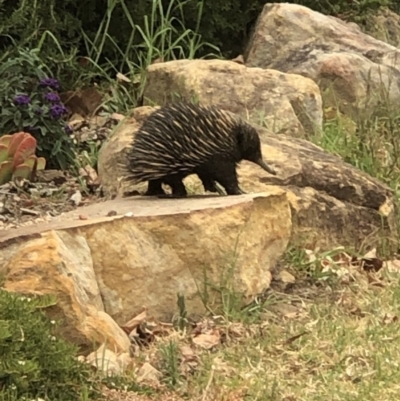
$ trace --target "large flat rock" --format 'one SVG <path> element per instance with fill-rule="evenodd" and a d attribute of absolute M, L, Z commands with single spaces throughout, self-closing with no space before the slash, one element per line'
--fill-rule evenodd
<path fill-rule="evenodd" d="M 60 216 L 49 223 L 7 231 L 0 234 L 0 274 L 6 276 L 5 289 L 26 294 L 57 294 L 60 303 L 52 311 L 54 317 L 63 318 L 66 323 L 63 333 L 71 340 L 84 346 L 90 346 L 93 340 L 105 339 L 116 349 L 126 349 L 129 341 L 118 325 L 124 323 L 146 307 L 152 316 L 170 319 L 176 312 L 177 293 L 185 294 L 188 313 L 203 313 L 206 309 L 203 302 L 206 296 L 209 306 L 219 304 L 218 295 L 211 287 L 227 286 L 241 293 L 244 303 L 269 286 L 271 278 L 270 271 L 285 251 L 291 234 L 291 210 L 286 194 L 283 190 L 271 188 L 269 192 L 236 196 L 200 196 L 184 199 L 126 198 L 97 203 Z"/>
<path fill-rule="evenodd" d="M 3 248 L 13 242 L 22 239 L 26 240 L 46 231 L 53 230 L 61 230 L 96 225 L 124 218 L 154 217 L 159 216 L 181 214 L 188 214 L 192 212 L 210 209 L 230 207 L 257 198 L 261 194 L 249 194 L 241 196 L 231 196 L 203 195 L 188 196 L 187 198 L 177 199 L 167 198 L 163 199 L 141 196 L 136 196 L 128 198 L 120 198 L 97 203 L 81 207 L 67 213 L 58 216 L 51 220 L 51 222 L 37 224 L 33 226 L 24 227 L 8 230 L 0 231 L 0 247 Z"/>

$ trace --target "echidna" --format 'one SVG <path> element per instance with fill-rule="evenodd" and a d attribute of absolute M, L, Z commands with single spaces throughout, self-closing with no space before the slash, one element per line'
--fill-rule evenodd
<path fill-rule="evenodd" d="M 212 106 L 202 106 L 189 103 L 180 102 L 166 105 L 152 113 L 145 121 L 135 136 L 133 143 L 128 155 L 129 179 L 135 183 L 148 181 L 148 189 L 145 195 L 165 195 L 162 184 L 166 184 L 171 187 L 173 196 L 186 196 L 187 192 L 182 179 L 191 174 L 197 174 L 201 180 L 205 189 L 212 192 L 220 192 L 216 186 L 216 182 L 224 187 L 228 195 L 236 195 L 245 193 L 239 187 L 236 169 L 236 165 L 242 160 L 252 161 L 271 174 L 276 175 L 276 171 L 263 161 L 259 136 L 255 128 L 231 113 Z"/>
<path fill-rule="evenodd" d="M 146 195 L 166 195 L 162 187 L 162 184 L 166 184 L 173 188 L 173 196 L 186 196 L 186 190 L 183 183 L 183 179 L 190 174 L 173 174 L 165 177 L 161 180 L 157 180 L 149 181 L 148 191 L 147 189 Z M 216 184 L 213 180 L 206 176 L 201 173 L 197 174 L 200 179 L 205 190 L 211 192 L 217 192 L 221 195 L 224 194 Z"/>

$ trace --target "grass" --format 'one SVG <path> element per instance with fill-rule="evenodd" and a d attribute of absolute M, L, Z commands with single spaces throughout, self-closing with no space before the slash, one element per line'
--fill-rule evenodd
<path fill-rule="evenodd" d="M 398 314 L 400 307 L 400 272 L 390 263 L 377 272 L 369 272 L 363 269 L 360 263 L 353 265 L 349 255 L 342 253 L 314 255 L 317 263 L 325 266 L 326 276 L 322 279 L 310 269 L 306 273 L 304 266 L 311 266 L 312 255 L 309 251 L 309 256 L 291 253 L 286 260 L 286 269 L 295 272 L 302 268 L 294 285 L 283 290 L 275 283 L 255 309 L 236 310 L 235 319 L 227 319 L 226 315 L 204 318 L 191 329 L 183 330 L 170 330 L 166 337 L 157 339 L 147 348 L 142 348 L 136 358 L 149 363 L 161 373 L 158 385 L 153 385 L 154 392 L 146 391 L 150 399 L 157 399 L 167 390 L 173 399 L 186 400 L 241 400 L 320 401 L 324 400 L 357 401 L 381 401 L 394 400 L 400 397 L 400 350 L 398 346 L 400 325 Z M 134 373 L 125 378 L 125 382 L 134 383 L 137 377 Z M 213 339 L 215 345 L 209 350 L 204 346 Z"/>
<path fill-rule="evenodd" d="M 338 264 L 332 264 L 329 254 L 316 255 L 316 260 L 329 267 L 330 280 L 318 278 L 310 268 L 307 275 L 304 266 L 312 264 L 305 254 L 290 253 L 286 261 L 286 269 L 293 272 L 301 268 L 294 286 L 284 289 L 273 285 L 258 307 L 251 312 L 238 310 L 235 319 L 228 319 L 224 316 L 203 318 L 194 328 L 183 331 L 171 329 L 166 337 L 155 339 L 150 346 L 142 348 L 135 357 L 139 367 L 146 360 L 162 374 L 158 385 L 135 382 L 138 375 L 134 372 L 124 377 L 109 378 L 104 380 L 111 388 L 128 389 L 126 400 L 155 400 L 165 396 L 165 400 L 243 400 L 318 401 L 322 400 L 359 401 L 384 401 L 397 399 L 400 395 L 400 350 L 398 346 L 400 327 L 398 312 L 400 308 L 400 271 L 389 264 L 377 272 L 367 272 L 360 267 L 344 263 L 350 260 L 348 255 L 341 254 L 342 267 L 339 274 Z M 212 349 L 205 349 L 195 340 L 200 330 L 206 337 L 217 334 L 218 339 Z M 251 323 L 241 323 L 248 320 L 248 314 L 252 314 Z M 88 400 L 83 390 L 81 400 Z M 118 391 L 113 399 L 118 400 Z"/>
<path fill-rule="evenodd" d="M 192 59 L 197 57 L 198 52 L 204 48 L 209 48 L 210 52 L 204 57 L 221 57 L 221 51 L 211 43 L 204 42 L 198 32 L 203 13 L 204 0 L 197 2 L 197 23 L 194 31 L 185 27 L 185 18 L 183 8 L 188 1 L 180 0 L 172 0 L 165 11 L 161 0 L 152 1 L 152 9 L 149 15 L 144 16 L 143 24 L 139 25 L 134 23 L 130 12 L 124 0 L 110 0 L 107 11 L 94 39 L 90 40 L 82 29 L 82 35 L 85 41 L 86 49 L 88 55 L 87 60 L 91 64 L 93 74 L 100 76 L 102 81 L 106 83 L 108 95 L 102 106 L 107 112 L 128 112 L 140 103 L 146 81 L 145 71 L 149 65 L 158 60 L 167 61 L 181 59 Z M 131 26 L 131 34 L 126 49 L 121 49 L 109 33 L 109 25 L 113 14 L 118 6 L 122 7 L 123 14 Z M 106 43 L 112 46 L 118 56 L 118 60 L 109 60 L 104 64 L 99 63 Z M 119 72 L 125 74 L 124 82 L 120 82 L 115 78 Z M 172 15 L 176 13 L 180 14 L 179 20 Z"/>
<path fill-rule="evenodd" d="M 340 156 L 344 161 L 349 163 L 361 170 L 379 179 L 397 191 L 399 184 L 400 160 L 399 156 L 400 136 L 398 120 L 400 115 L 393 117 L 382 117 L 374 116 L 369 119 L 355 123 L 348 118 L 338 115 L 325 121 L 324 125 L 324 135 L 318 139 L 314 138 L 313 142 L 320 146 L 329 152 Z"/>
<path fill-rule="evenodd" d="M 222 388 L 233 389 L 245 389 L 247 400 L 388 400 L 400 395 L 400 371 L 398 366 L 400 355 L 397 344 L 399 325 L 394 312 L 399 307 L 400 291 L 392 286 L 382 289 L 363 291 L 356 284 L 337 292 L 335 302 L 325 296 L 303 301 L 298 306 L 298 315 L 294 317 L 281 317 L 279 322 L 268 324 L 262 335 L 255 335 L 236 344 L 223 348 L 212 355 L 207 355 L 203 359 L 205 365 L 218 360 L 220 365 L 215 371 L 212 389 Z M 199 375 L 200 382 L 204 383 L 208 372 Z M 392 317 L 385 317 L 385 313 L 392 313 Z M 198 388 L 194 382 L 192 388 Z"/>

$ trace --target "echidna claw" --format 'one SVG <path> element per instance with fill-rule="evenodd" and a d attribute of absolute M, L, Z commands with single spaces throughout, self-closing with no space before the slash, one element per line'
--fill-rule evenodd
<path fill-rule="evenodd" d="M 215 188 L 219 195 L 223 196 L 226 195 L 225 191 L 223 190 L 221 185 L 217 182 L 213 183 L 215 184 Z"/>

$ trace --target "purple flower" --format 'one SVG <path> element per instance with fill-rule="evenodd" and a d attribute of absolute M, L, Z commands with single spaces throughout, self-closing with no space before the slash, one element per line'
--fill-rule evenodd
<path fill-rule="evenodd" d="M 15 105 L 28 105 L 30 102 L 30 98 L 28 95 L 24 94 L 19 94 L 14 97 L 13 101 Z"/>
<path fill-rule="evenodd" d="M 59 89 L 60 86 L 58 80 L 54 78 L 45 78 L 41 80 L 40 79 L 39 86 L 44 87 L 48 87 L 54 89 Z"/>
<path fill-rule="evenodd" d="M 55 119 L 59 119 L 63 115 L 67 113 L 67 110 L 64 105 L 60 104 L 53 104 L 50 109 L 50 113 L 51 117 Z"/>
<path fill-rule="evenodd" d="M 46 93 L 44 97 L 45 97 L 46 100 L 52 103 L 56 103 L 60 102 L 60 98 L 58 94 L 54 92 L 48 92 L 50 93 Z"/>

